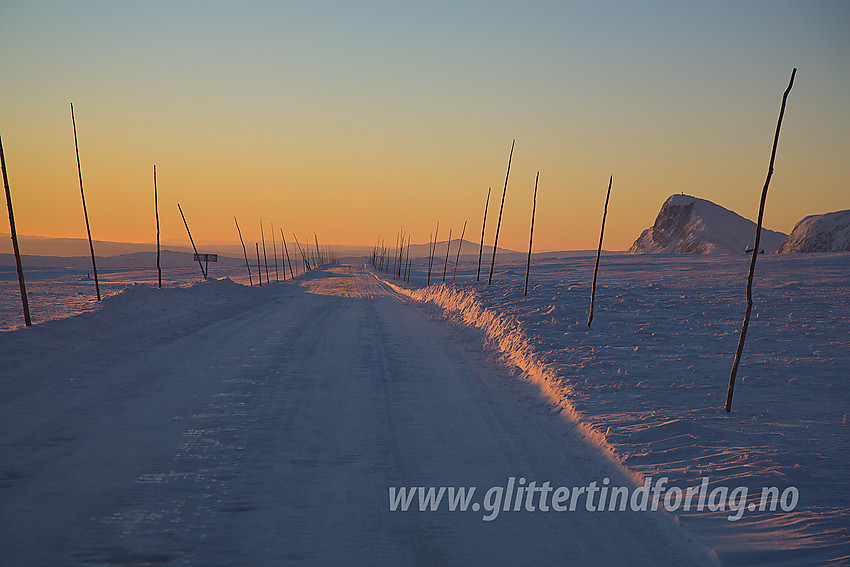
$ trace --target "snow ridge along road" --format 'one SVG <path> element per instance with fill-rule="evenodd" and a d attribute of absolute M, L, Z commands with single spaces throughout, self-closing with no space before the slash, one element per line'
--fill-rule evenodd
<path fill-rule="evenodd" d="M 389 511 L 389 487 L 476 486 L 478 502 L 490 486 L 505 486 L 510 477 L 571 488 L 609 479 L 612 486 L 634 486 L 631 477 L 582 438 L 578 427 L 476 347 L 359 267 L 330 266 L 288 282 L 251 290 L 222 279 L 184 290 L 129 289 L 95 312 L 4 334 L 0 347 L 0 549 L 5 565 L 399 565 L 714 565 L 717 559 L 661 512 L 607 512 L 503 511 L 492 521 L 482 521 L 483 511 L 450 512 L 444 503 L 437 511 Z"/>

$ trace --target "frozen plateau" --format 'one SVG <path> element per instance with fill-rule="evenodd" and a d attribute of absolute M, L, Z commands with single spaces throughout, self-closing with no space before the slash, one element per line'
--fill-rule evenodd
<path fill-rule="evenodd" d="M 96 303 L 84 262 L 27 260 L 34 327 L 23 328 L 14 264 L 0 271 L 0 564 L 49 566 L 422 565 L 758 565 L 782 567 L 850 564 L 850 521 L 848 401 L 850 397 L 850 253 L 772 254 L 759 258 L 753 312 L 731 414 L 722 409 L 740 326 L 749 260 L 741 243 L 729 244 L 738 255 L 608 254 L 600 263 L 593 328 L 586 324 L 594 256 L 535 254 L 527 296 L 523 294 L 526 260 L 497 260 L 492 286 L 477 277 L 477 259 L 434 273 L 426 287 L 426 260 L 416 257 L 409 283 L 357 261 L 333 264 L 279 282 L 273 266 L 262 288 L 249 286 L 244 262 L 210 264 L 211 280 L 199 281 L 197 264 L 164 268 L 162 290 L 151 266 L 104 264 L 100 284 L 106 300 Z M 714 494 L 745 490 L 750 501 L 668 512 L 661 497 L 657 511 L 505 508 L 491 522 L 483 519 L 484 492 L 514 481 L 569 487 L 639 487 L 665 477 L 668 494 L 705 485 Z M 470 508 L 392 509 L 391 487 L 477 487 Z M 728 211 L 676 197 L 684 224 Z M 764 487 L 800 497 L 789 509 L 756 507 Z"/>

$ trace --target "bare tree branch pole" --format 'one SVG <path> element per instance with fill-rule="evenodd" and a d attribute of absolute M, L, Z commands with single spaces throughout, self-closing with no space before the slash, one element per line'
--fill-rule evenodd
<path fill-rule="evenodd" d="M 795 67 L 792 72 L 788 86 L 784 92 L 774 138 L 769 166 L 765 182 L 763 186 L 751 260 L 747 282 L 746 295 L 747 305 L 737 348 L 730 376 L 725 407 L 727 413 L 731 412 L 732 401 L 736 376 L 744 345 L 752 308 L 752 287 L 755 268 L 759 250 L 763 216 L 769 184 L 774 170 L 775 157 L 783 118 L 785 110 L 787 98 L 792 88 L 797 69 Z"/>
<path fill-rule="evenodd" d="M 202 263 L 187 223 L 185 216 L 179 203 L 178 204 L 178 208 L 179 210 L 191 242 L 193 247 L 194 252 L 205 280 L 207 279 L 207 274 Z"/>
<path fill-rule="evenodd" d="M 452 230 L 450 228 L 449 236 L 448 236 L 446 256 L 444 264 L 444 269 L 442 281 L 445 281 L 447 270 L 447 264 L 449 256 L 451 239 Z"/>
<path fill-rule="evenodd" d="M 28 327 L 32 325 L 24 275 L 17 236 L 12 203 L 10 190 L 7 173 L 4 150 L 3 151 L 2 140 L 0 140 L 0 166 L 2 166 L 2 173 L 5 191 L 10 227 L 10 231 L 15 257 L 25 323 Z"/>
<path fill-rule="evenodd" d="M 297 247 L 302 257 L 302 260 L 304 264 L 304 272 L 309 271 L 311 268 L 309 262 L 305 253 L 301 247 L 299 242 L 295 233 L 293 233 L 294 238 L 296 242 Z"/>
<path fill-rule="evenodd" d="M 478 271 L 476 281 L 480 281 L 480 273 L 483 250 L 483 243 L 485 234 L 486 220 L 487 213 L 491 188 L 488 187 L 488 191 L 487 198 L 485 203 L 485 207 L 484 216 L 482 224 L 482 230 L 480 244 L 478 264 Z"/>
<path fill-rule="evenodd" d="M 72 102 L 70 106 L 71 110 L 75 145 L 76 158 L 78 167 L 79 181 L 85 220 L 91 255 L 93 272 L 96 290 L 97 300 L 100 301 L 101 299 L 95 256 L 91 234 L 85 198 L 83 189 L 83 185 L 76 128 L 73 106 Z"/>
<path fill-rule="evenodd" d="M 266 248 L 264 239 L 263 224 L 260 218 L 261 237 L 263 253 L 263 257 L 265 268 L 267 279 L 267 284 L 271 283 L 270 282 L 269 270 L 268 266 Z"/>
<path fill-rule="evenodd" d="M 288 249 L 286 245 L 285 239 L 285 235 L 282 227 L 280 230 L 281 232 L 284 249 L 289 267 L 290 273 L 292 278 L 294 279 L 294 274 L 290 257 L 288 253 Z M 285 266 L 284 271 L 285 273 Z"/>
<path fill-rule="evenodd" d="M 503 190 L 503 194 L 501 202 L 499 217 L 497 224 L 497 228 L 495 237 L 493 253 L 491 263 L 491 267 L 489 276 L 488 285 L 492 284 L 492 279 L 495 261 L 499 232 L 507 186 L 511 163 L 513 148 L 514 150 L 515 140 L 513 140 L 510 152 L 506 176 L 505 185 Z"/>
<path fill-rule="evenodd" d="M 592 322 L 598 269 L 604 235 L 605 222 L 607 215 L 607 211 L 611 188 L 612 180 L 613 176 L 609 176 L 609 184 L 604 207 L 601 231 L 595 264 L 592 285 L 591 298 L 589 312 L 589 316 L 587 326 L 590 327 Z"/>
<path fill-rule="evenodd" d="M 234 218 L 242 247 L 248 273 L 250 286 L 253 287 L 253 282 L 249 262 L 247 257 L 247 253 L 243 238 L 239 227 L 237 218 L 234 215 Z"/>
<path fill-rule="evenodd" d="M 406 255 L 406 265 L 405 278 L 409 283 L 410 261 L 409 255 L 410 249 L 410 243 L 411 237 L 409 233 L 408 235 L 408 241 Z"/>
<path fill-rule="evenodd" d="M 258 277 L 259 287 L 262 287 L 262 275 L 261 260 L 259 250 L 259 243 L 255 242 L 258 266 L 257 273 L 258 271 Z"/>
<path fill-rule="evenodd" d="M 271 235 L 273 246 L 273 252 L 275 263 L 276 281 L 280 281 L 280 277 L 279 270 L 277 253 L 276 248 L 276 239 L 274 233 L 273 227 L 273 223 L 270 223 Z M 285 268 L 284 270 L 284 281 L 285 279 Z"/>
<path fill-rule="evenodd" d="M 465 220 L 462 231 L 462 234 L 460 238 L 457 255 L 456 257 L 456 261 L 453 273 L 452 281 L 455 282 L 456 273 L 459 261 L 459 258 L 461 251 L 463 240 L 465 233 L 465 229 L 467 225 L 467 221 Z"/>
<path fill-rule="evenodd" d="M 156 177 L 156 166 L 154 163 L 153 168 L 154 198 L 155 202 L 156 229 L 156 233 L 157 255 L 156 262 L 158 274 L 158 288 L 162 287 L 161 267 L 160 256 L 161 249 L 160 242 L 160 223 L 158 209 L 158 199 Z"/>
<path fill-rule="evenodd" d="M 527 291 L 529 278 L 530 266 L 532 251 L 533 232 L 535 212 L 536 212 L 536 199 L 539 176 L 539 170 L 536 175 L 533 202 L 533 207 L 531 219 L 531 225 L 528 257 L 524 291 L 524 295 L 527 295 Z"/>

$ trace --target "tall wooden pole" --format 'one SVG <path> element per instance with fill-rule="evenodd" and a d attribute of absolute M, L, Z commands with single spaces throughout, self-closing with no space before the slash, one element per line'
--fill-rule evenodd
<path fill-rule="evenodd" d="M 591 298 L 587 326 L 590 327 L 593 319 L 593 312 L 598 269 L 604 234 L 605 223 L 612 182 L 612 174 L 609 178 L 609 184 L 606 197 L 603 214 L 601 231 L 597 253 L 594 270 L 592 283 Z"/>
<path fill-rule="evenodd" d="M 514 148 L 515 140 L 512 143 L 507 170 L 505 185 L 504 187 L 496 233 L 489 277 L 488 285 L 492 284 L 492 279 L 495 261 L 499 233 L 505 197 L 510 169 L 512 154 Z"/>
<path fill-rule="evenodd" d="M 447 244 L 446 258 L 445 259 L 443 276 L 442 281 L 445 281 L 447 269 L 447 264 L 449 256 L 451 239 L 452 230 L 450 228 Z"/>
<path fill-rule="evenodd" d="M 288 253 L 288 248 L 286 247 L 285 236 L 283 229 L 280 229 L 281 232 L 284 249 L 289 266 L 290 273 L 292 278 L 294 279 L 294 274 L 290 257 Z M 285 266 L 284 269 L 285 272 Z"/>
<path fill-rule="evenodd" d="M 524 295 L 527 295 L 531 259 L 532 251 L 533 231 L 536 206 L 536 198 L 539 175 L 539 170 L 536 176 L 535 183 L 532 214 L 528 257 L 524 291 Z"/>
<path fill-rule="evenodd" d="M 480 281 L 480 273 L 483 250 L 483 244 L 485 233 L 487 211 L 488 209 L 490 193 L 491 193 L 491 188 L 488 187 L 488 192 L 487 199 L 485 203 L 484 220 L 483 218 L 479 253 L 478 266 L 478 272 L 477 276 L 476 281 Z"/>
<path fill-rule="evenodd" d="M 299 251 L 302 257 L 302 260 L 304 264 L 304 270 L 307 271 L 311 269 L 309 265 L 308 259 L 303 250 L 300 246 L 300 244 L 295 233 L 293 233 L 294 238 Z"/>
<path fill-rule="evenodd" d="M 262 287 L 262 275 L 261 260 L 259 250 L 259 243 L 255 242 L 256 252 L 257 256 L 258 270 L 257 268 L 258 276 L 259 287 Z"/>
<path fill-rule="evenodd" d="M 769 166 L 765 182 L 762 191 L 752 254 L 747 283 L 746 294 L 747 305 L 734 361 L 730 376 L 725 407 L 726 413 L 731 412 L 731 407 L 736 376 L 744 344 L 752 307 L 752 286 L 756 262 L 759 253 L 760 239 L 764 211 L 769 184 L 774 170 L 774 164 L 780 131 L 785 109 L 787 98 L 793 86 L 795 75 L 797 70 L 795 67 L 792 72 L 788 86 L 784 92 L 774 138 Z"/>
<path fill-rule="evenodd" d="M 316 246 L 316 251 L 318 258 L 319 265 L 325 264 L 324 263 L 324 259 L 319 243 L 317 236 L 317 235 L 314 231 L 314 239 Z"/>
<path fill-rule="evenodd" d="M 439 222 L 437 222 L 436 229 L 434 236 L 433 242 L 430 247 L 429 252 L 429 263 L 427 281 L 426 286 L 430 286 L 430 277 L 433 266 L 433 259 L 436 249 L 437 235 L 439 227 Z"/>
<path fill-rule="evenodd" d="M 0 140 L 0 166 L 1 164 L 10 225 L 10 232 L 15 256 L 21 297 L 24 316 L 26 326 L 32 325 L 22 263 L 17 237 L 12 203 L 10 189 L 8 181 L 4 151 L 2 145 L 2 140 Z"/>
<path fill-rule="evenodd" d="M 178 204 L 178 208 L 179 210 L 191 242 L 193 247 L 194 252 L 205 280 L 207 279 L 207 273 L 202 263 L 188 226 L 185 216 L 179 203 Z"/>
<path fill-rule="evenodd" d="M 253 286 L 253 282 L 249 262 L 245 245 L 242 236 L 241 231 L 239 227 L 237 218 L 234 215 L 234 221 L 235 221 L 240 240 L 243 249 L 243 253 L 249 277 L 249 283 L 252 288 Z"/>
<path fill-rule="evenodd" d="M 160 225 L 158 209 L 158 199 L 156 177 L 156 166 L 154 163 L 153 170 L 153 177 L 154 189 L 155 205 L 156 227 L 157 258 L 156 262 L 158 274 L 158 288 L 162 288 L 161 266 L 160 257 L 161 253 L 160 238 Z"/>
<path fill-rule="evenodd" d="M 455 266 L 454 268 L 452 280 L 453 282 L 455 281 L 456 273 L 459 261 L 459 258 L 461 251 L 463 240 L 465 233 L 465 229 L 467 225 L 466 219 L 463 226 L 462 234 L 459 243 Z"/>
<path fill-rule="evenodd" d="M 270 223 L 271 231 L 271 236 L 273 244 L 273 253 L 275 261 L 275 265 L 276 281 L 280 281 L 280 277 L 278 263 L 278 259 L 276 249 L 276 239 L 274 234 L 273 225 L 274 224 Z M 284 271 L 284 281 L 285 279 L 285 269 Z"/>
<path fill-rule="evenodd" d="M 405 277 L 404 279 L 408 282 L 409 282 L 409 278 L 410 260 L 409 256 L 410 248 L 410 241 L 411 237 L 408 233 L 408 241 L 406 255 L 406 260 Z"/>
<path fill-rule="evenodd" d="M 74 132 L 75 148 L 81 194 L 85 220 L 91 255 L 93 272 L 96 290 L 97 300 L 100 301 L 101 299 L 95 256 L 91 234 L 84 193 L 78 145 L 77 134 L 74 113 L 72 102 L 70 106 L 71 110 L 73 128 Z"/>
<path fill-rule="evenodd" d="M 264 239 L 263 224 L 260 218 L 261 237 L 263 252 L 263 257 L 265 268 L 267 279 L 267 283 L 270 283 L 269 269 L 267 259 L 266 248 Z"/>

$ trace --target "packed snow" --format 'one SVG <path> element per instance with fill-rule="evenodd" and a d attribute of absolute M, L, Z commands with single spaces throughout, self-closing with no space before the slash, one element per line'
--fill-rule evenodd
<path fill-rule="evenodd" d="M 781 253 L 843 252 L 850 251 L 850 210 L 843 210 L 824 214 L 812 215 L 806 217 L 796 224 L 791 234 L 777 251 Z"/>
<path fill-rule="evenodd" d="M 416 261 L 409 284 L 363 268 L 329 266 L 288 281 L 251 289 L 235 265 L 227 278 L 198 283 L 189 270 L 168 272 L 164 290 L 155 289 L 155 271 L 115 271 L 105 279 L 111 295 L 100 304 L 80 303 L 77 314 L 22 328 L 15 281 L 5 277 L 0 338 L 0 519 L 0 547 L 13 563 L 51 565 L 352 563 L 357 564 L 471 563 L 706 564 L 823 565 L 850 561 L 847 412 L 850 340 L 850 254 L 764 256 L 757 266 L 754 310 L 731 415 L 721 409 L 744 306 L 747 256 L 606 255 L 601 262 L 593 328 L 586 326 L 593 257 L 534 257 L 528 296 L 522 295 L 525 262 L 497 260 L 493 286 L 475 279 L 477 262 L 461 262 L 455 283 L 434 274 L 428 288 L 422 260 Z M 387 512 L 387 486 L 495 485 L 520 476 L 570 485 L 606 479 L 639 487 L 644 478 L 668 477 L 670 486 L 746 487 L 755 496 L 764 487 L 797 488 L 800 502 L 790 511 L 731 510 L 636 513 L 512 513 L 488 523 L 472 512 Z M 52 272 L 31 300 L 36 309 L 53 292 L 55 305 L 80 292 L 90 296 L 94 284 L 74 270 Z"/>
<path fill-rule="evenodd" d="M 677 253 L 700 254 L 720 253 L 729 254 L 742 254 L 753 245 L 756 226 L 755 223 L 710 201 L 682 194 L 675 194 L 668 198 L 662 206 L 653 226 L 643 231 L 627 252 L 634 254 L 653 253 Z M 786 238 L 785 234 L 762 227 L 760 239 L 760 250 L 769 253 L 775 252 Z"/>

